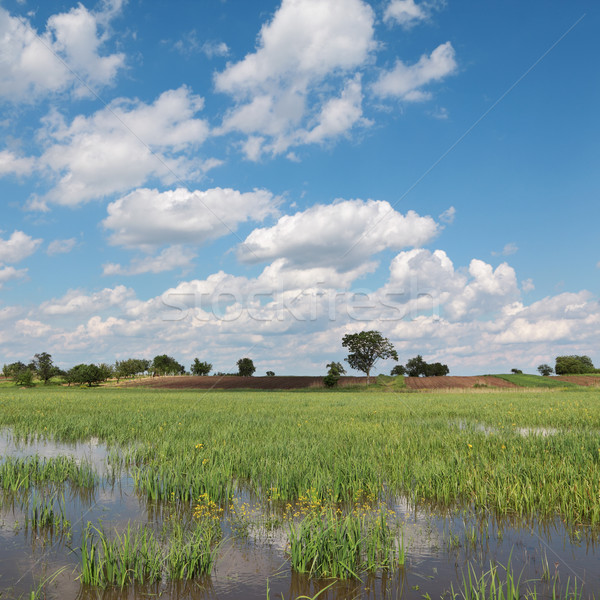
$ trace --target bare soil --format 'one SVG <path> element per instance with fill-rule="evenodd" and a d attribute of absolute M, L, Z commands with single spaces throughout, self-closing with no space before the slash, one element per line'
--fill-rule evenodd
<path fill-rule="evenodd" d="M 238 376 L 165 376 L 163 377 L 153 377 L 127 382 L 122 382 L 123 385 L 132 386 L 140 386 L 164 389 L 252 389 L 275 390 L 286 390 L 308 388 L 324 388 L 323 377 L 305 376 L 242 377 Z M 342 387 L 350 385 L 366 385 L 366 377 L 341 377 L 338 383 Z"/>
<path fill-rule="evenodd" d="M 418 390 L 453 389 L 464 389 L 478 387 L 513 388 L 518 388 L 514 383 L 492 376 L 439 376 L 435 377 L 408 377 L 405 379 L 407 388 Z"/>

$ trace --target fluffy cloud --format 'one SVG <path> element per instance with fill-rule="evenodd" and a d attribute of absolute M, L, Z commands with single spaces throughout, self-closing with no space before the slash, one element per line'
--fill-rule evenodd
<path fill-rule="evenodd" d="M 457 65 L 455 58 L 455 52 L 450 42 L 446 42 L 435 49 L 429 56 L 423 55 L 416 64 L 408 66 L 398 58 L 394 68 L 388 71 L 384 71 L 373 85 L 373 90 L 376 95 L 385 98 L 390 97 L 397 98 L 407 101 L 421 101 L 429 98 L 430 94 L 420 89 L 432 82 L 441 80 L 456 71 Z"/>
<path fill-rule="evenodd" d="M 263 151 L 279 154 L 295 144 L 319 141 L 339 135 L 347 131 L 359 121 L 362 114 L 360 82 L 354 72 L 368 61 L 375 46 L 373 35 L 374 14 L 370 6 L 361 0 L 284 0 L 270 22 L 263 26 L 260 32 L 257 50 L 238 62 L 230 65 L 215 77 L 216 90 L 232 95 L 237 105 L 226 115 L 220 132 L 241 131 L 252 141 L 250 148 L 244 147 L 249 158 L 257 159 Z M 333 76 L 341 80 L 340 93 L 336 95 L 321 89 L 322 81 Z M 312 136 L 307 132 L 318 129 Z M 330 78 L 328 88 L 334 83 Z"/>
<path fill-rule="evenodd" d="M 186 157 L 185 152 L 196 149 L 207 137 L 209 130 L 207 122 L 194 116 L 203 106 L 203 99 L 191 93 L 189 89 L 184 86 L 178 89 L 164 92 L 151 104 L 123 99 L 116 100 L 107 107 L 88 117 L 78 115 L 68 126 L 60 115 L 54 113 L 46 119 L 45 141 L 49 146 L 39 161 L 61 177 L 46 199 L 59 204 L 73 206 L 86 201 L 124 191 L 140 185 L 153 175 L 166 182 L 196 176 L 208 166 L 214 166 L 214 162 L 205 165 L 201 160 Z"/>
<path fill-rule="evenodd" d="M 182 360 L 190 360 L 201 351 L 218 369 L 231 370 L 240 355 L 251 355 L 262 368 L 291 373 L 319 373 L 332 358 L 343 359 L 340 340 L 345 333 L 376 328 L 392 340 L 403 360 L 420 353 L 428 360 L 440 360 L 450 365 L 453 374 L 508 369 L 512 365 L 532 369 L 560 354 L 581 353 L 595 357 L 600 320 L 598 299 L 588 292 L 566 293 L 542 299 L 526 307 L 514 285 L 512 268 L 505 264 L 495 269 L 476 258 L 465 268 L 456 268 L 444 251 L 415 249 L 399 253 L 390 264 L 390 279 L 383 287 L 367 292 L 351 288 L 362 269 L 341 273 L 327 266 L 289 266 L 280 258 L 267 266 L 257 277 L 240 277 L 220 271 L 200 280 L 182 281 L 159 296 L 140 301 L 129 287 L 119 286 L 92 293 L 72 289 L 64 297 L 46 302 L 23 315 L 23 308 L 7 307 L 0 309 L 0 319 L 4 319 L 0 347 L 5 355 L 25 360 L 35 350 L 41 336 L 47 341 L 46 349 L 62 361 L 80 362 L 82 354 L 96 361 L 136 355 L 149 357 L 166 352 Z M 393 292 L 397 296 L 394 310 L 389 310 Z"/>
<path fill-rule="evenodd" d="M 75 246 L 77 242 L 76 238 L 67 238 L 69 239 L 54 240 L 49 243 L 46 253 L 50 256 L 54 256 L 60 254 L 66 254 L 72 251 Z"/>
<path fill-rule="evenodd" d="M 105 40 L 104 34 L 98 31 L 99 26 L 107 26 L 109 18 L 118 11 L 93 13 L 80 4 L 68 12 L 53 15 L 48 19 L 46 32 L 38 33 L 26 18 L 11 16 L 7 10 L 0 8 L 0 53 L 3 58 L 0 64 L 0 97 L 10 101 L 28 101 L 49 93 L 55 93 L 71 88 L 78 94 L 88 94 L 87 86 L 95 87 L 112 83 L 119 69 L 123 67 L 125 56 L 119 53 L 100 56 L 100 49 Z M 115 9 L 106 3 L 105 9 Z"/>
<path fill-rule="evenodd" d="M 235 231 L 240 223 L 248 221 L 260 221 L 270 215 L 276 214 L 277 199 L 268 191 L 260 190 L 244 193 L 231 189 L 215 188 L 204 191 L 192 191 L 182 188 L 163 192 L 153 189 L 141 188 L 108 205 L 108 216 L 103 222 L 104 227 L 112 231 L 110 243 L 130 247 L 138 247 L 148 250 L 164 244 L 188 243 L 198 245 Z"/>
<path fill-rule="evenodd" d="M 27 175 L 31 173 L 35 166 L 35 159 L 27 157 L 18 157 L 12 151 L 5 150 L 0 152 L 0 177 L 8 174 Z"/>
<path fill-rule="evenodd" d="M 27 273 L 27 269 L 15 269 L 13 266 L 3 267 L 0 266 L 0 288 L 2 288 L 2 285 L 8 281 L 16 279 L 24 278 Z"/>
<path fill-rule="evenodd" d="M 179 245 L 175 245 L 166 248 L 157 255 L 133 259 L 131 263 L 128 267 L 124 267 L 120 264 L 110 263 L 103 265 L 103 275 L 135 275 L 147 273 L 158 273 L 172 270 L 178 268 L 190 268 L 193 259 L 197 256 L 194 252 Z"/>
<path fill-rule="evenodd" d="M 106 288 L 96 293 L 91 294 L 87 294 L 79 290 L 70 290 L 61 298 L 48 301 L 42 303 L 39 308 L 41 313 L 45 315 L 57 316 L 90 314 L 90 313 L 102 311 L 112 307 L 116 307 L 125 310 L 131 301 L 135 299 L 135 292 L 131 289 L 121 285 L 114 288 Z"/>
<path fill-rule="evenodd" d="M 347 200 L 328 205 L 317 205 L 291 216 L 282 216 L 274 227 L 255 229 L 238 248 L 238 258 L 245 262 L 267 261 L 284 258 L 290 266 L 333 267 L 340 271 L 350 270 L 367 261 L 369 257 L 388 248 L 395 249 L 426 244 L 437 234 L 438 226 L 431 217 L 422 217 L 410 210 L 405 216 L 395 211 L 388 202 L 369 200 Z"/>
<path fill-rule="evenodd" d="M 42 242 L 42 239 L 35 239 L 21 231 L 15 230 L 8 239 L 4 239 L 0 238 L 0 266 L 3 263 L 17 263 L 34 253 Z"/>
<path fill-rule="evenodd" d="M 404 295 L 405 301 L 411 303 L 410 309 L 426 306 L 435 313 L 453 321 L 469 320 L 484 315 L 498 312 L 507 307 L 514 307 L 514 303 L 520 299 L 520 293 L 514 269 L 504 262 L 494 270 L 492 266 L 478 259 L 471 260 L 467 273 L 462 270 L 455 270 L 454 265 L 444 251 L 438 250 L 432 252 L 422 249 L 415 249 L 401 253 L 394 258 L 390 266 L 390 280 L 383 290 L 389 295 Z M 521 304 L 518 309 L 512 311 L 513 315 L 521 309 Z"/>
<path fill-rule="evenodd" d="M 428 15 L 428 8 L 421 4 L 417 5 L 414 0 L 391 0 L 384 12 L 384 21 L 387 22 L 393 21 L 399 24 L 405 28 L 409 28 L 418 22 L 427 19 Z"/>

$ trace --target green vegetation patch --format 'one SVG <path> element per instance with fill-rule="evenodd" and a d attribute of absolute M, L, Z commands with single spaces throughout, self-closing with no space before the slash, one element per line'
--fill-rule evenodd
<path fill-rule="evenodd" d="M 540 375 L 526 374 L 502 374 L 494 376 L 512 383 L 521 387 L 530 388 L 528 387 L 541 388 L 581 388 L 577 384 L 570 382 L 558 380 L 550 377 L 545 377 Z"/>
<path fill-rule="evenodd" d="M 0 427 L 10 428 L 16 440 L 35 434 L 64 442 L 89 440 L 92 436 L 122 452 L 111 454 L 111 461 L 131 472 L 138 493 L 149 499 L 194 503 L 203 497 L 220 506 L 231 500 L 239 486 L 253 494 L 258 502 L 269 503 L 268 490 L 277 489 L 275 503 L 294 503 L 311 489 L 311 496 L 326 506 L 352 503 L 366 495 L 376 502 L 404 495 L 416 503 L 432 503 L 453 508 L 467 506 L 497 514 L 552 518 L 559 516 L 570 522 L 600 526 L 600 390 L 575 388 L 561 390 L 473 391 L 410 394 L 382 391 L 363 392 L 211 392 L 100 388 L 44 388 L 0 390 Z M 298 537 L 310 545 L 340 532 L 324 529 L 316 538 Z M 25 466 L 6 468 L 10 481 L 17 481 Z"/>

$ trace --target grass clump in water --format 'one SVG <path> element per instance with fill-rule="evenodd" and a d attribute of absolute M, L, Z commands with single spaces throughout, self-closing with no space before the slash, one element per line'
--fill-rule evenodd
<path fill-rule="evenodd" d="M 315 498 L 313 489 L 313 494 L 308 493 L 300 497 L 299 503 L 294 507 L 288 504 L 289 536 L 289 551 L 292 569 L 300 573 L 307 573 L 315 577 L 333 577 L 343 579 L 354 577 L 358 578 L 360 572 L 392 569 L 404 563 L 404 552 L 403 543 L 397 544 L 400 528 L 395 521 L 395 514 L 382 505 L 375 508 L 368 503 L 356 504 L 351 511 L 345 512 L 334 504 L 327 505 Z"/>

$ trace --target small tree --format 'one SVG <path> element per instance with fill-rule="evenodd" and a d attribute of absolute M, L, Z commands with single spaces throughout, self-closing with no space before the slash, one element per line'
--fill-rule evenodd
<path fill-rule="evenodd" d="M 212 369 L 212 364 L 205 362 L 200 361 L 198 358 L 195 358 L 193 363 L 191 366 L 191 374 L 198 376 L 205 376 L 209 374 Z"/>
<path fill-rule="evenodd" d="M 421 355 L 417 355 L 417 356 L 407 361 L 406 366 L 406 372 L 407 376 L 412 377 L 416 377 L 425 376 L 426 374 L 427 363 L 423 359 Z"/>
<path fill-rule="evenodd" d="M 5 377 L 13 379 L 22 371 L 27 370 L 27 365 L 20 361 L 13 363 L 3 366 L 3 373 Z"/>
<path fill-rule="evenodd" d="M 50 354 L 46 352 L 43 352 L 39 354 L 35 354 L 33 361 L 32 360 L 36 372 L 39 378 L 46 384 L 47 384 L 51 377 L 54 376 L 56 370 L 54 366 L 53 367 L 53 362 Z"/>
<path fill-rule="evenodd" d="M 549 365 L 544 363 L 538 366 L 537 369 L 541 376 L 550 376 L 553 372 L 553 368 Z"/>
<path fill-rule="evenodd" d="M 336 386 L 341 375 L 346 373 L 345 369 L 341 363 L 337 362 L 332 362 L 327 364 L 328 372 L 323 381 L 326 387 L 332 387 Z"/>
<path fill-rule="evenodd" d="M 397 361 L 398 355 L 391 342 L 377 331 L 365 331 L 357 333 L 344 335 L 342 342 L 342 346 L 348 348 L 350 352 L 349 356 L 345 359 L 349 364 L 351 368 L 364 372 L 367 376 L 367 384 L 369 380 L 371 370 L 379 359 L 387 359 L 391 358 Z"/>
<path fill-rule="evenodd" d="M 267 371 L 266 374 L 267 377 L 273 377 L 275 376 L 275 372 L 270 370 L 271 371 Z"/>
<path fill-rule="evenodd" d="M 256 369 L 251 358 L 242 358 L 237 361 L 238 371 L 238 376 L 252 376 L 256 370 Z"/>
<path fill-rule="evenodd" d="M 152 366 L 153 373 L 156 375 L 179 375 L 185 373 L 185 367 L 176 361 L 174 358 L 165 354 L 163 355 L 158 355 L 153 359 Z"/>
<path fill-rule="evenodd" d="M 105 380 L 105 374 L 100 366 L 93 364 L 79 364 L 70 369 L 67 374 L 67 379 L 69 383 L 87 384 L 89 388 L 93 385 Z"/>
<path fill-rule="evenodd" d="M 512 368 L 511 371 L 511 373 L 516 374 L 523 374 L 523 371 L 521 370 L 516 368 Z"/>
<path fill-rule="evenodd" d="M 13 376 L 15 384 L 22 387 L 34 387 L 33 376 L 33 372 L 28 368 L 24 368 L 18 372 Z"/>
<path fill-rule="evenodd" d="M 406 373 L 406 368 L 402 365 L 396 365 L 391 371 L 391 376 L 404 376 Z"/>

